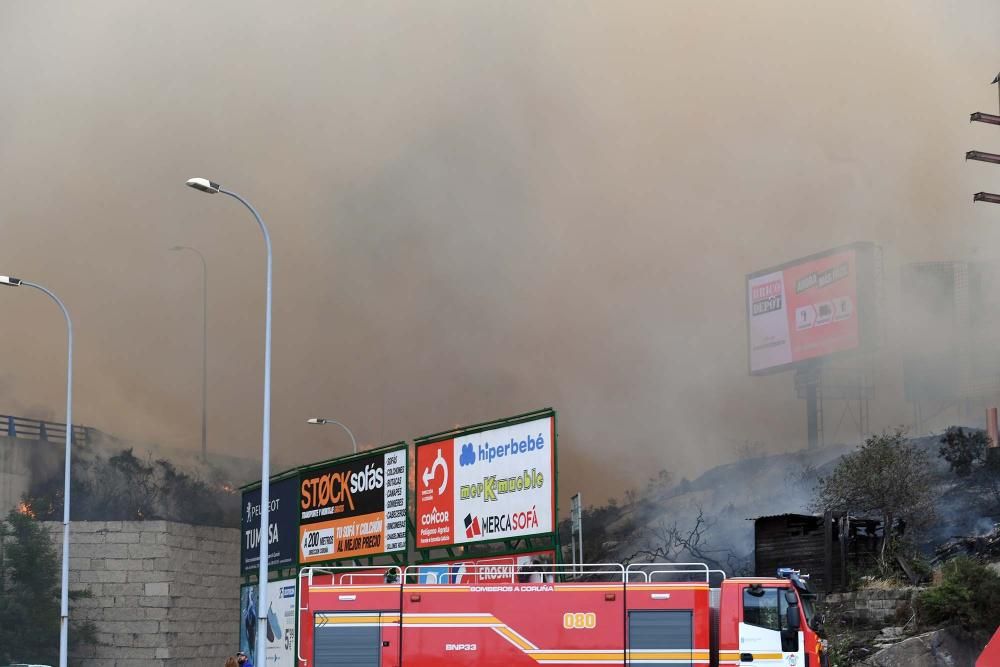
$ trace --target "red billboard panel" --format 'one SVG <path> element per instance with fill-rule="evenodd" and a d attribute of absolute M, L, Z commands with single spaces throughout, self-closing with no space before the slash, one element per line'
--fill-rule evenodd
<path fill-rule="evenodd" d="M 449 432 L 439 439 L 431 437 L 416 446 L 416 548 L 424 549 L 553 533 L 555 528 L 555 418 L 550 412 L 539 417 L 512 423 L 501 422 L 459 432 Z"/>
<path fill-rule="evenodd" d="M 747 277 L 747 293 L 749 360 L 751 374 L 766 373 L 786 368 L 796 363 L 862 347 L 867 337 L 865 319 L 870 311 L 871 293 L 870 277 L 872 265 L 871 244 L 858 244 L 798 260 L 782 266 L 755 273 Z"/>

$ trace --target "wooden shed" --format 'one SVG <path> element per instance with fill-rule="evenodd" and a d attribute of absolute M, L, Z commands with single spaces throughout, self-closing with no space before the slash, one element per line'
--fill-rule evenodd
<path fill-rule="evenodd" d="M 847 590 L 851 572 L 864 567 L 874 559 L 881 541 L 881 522 L 877 520 L 847 516 L 842 513 L 829 512 L 824 515 L 786 514 L 754 518 L 755 554 L 755 576 L 774 576 L 779 567 L 791 567 L 809 575 L 813 590 L 824 593 Z"/>

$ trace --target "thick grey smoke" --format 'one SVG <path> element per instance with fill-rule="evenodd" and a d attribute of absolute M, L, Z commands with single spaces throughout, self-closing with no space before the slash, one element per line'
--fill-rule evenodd
<path fill-rule="evenodd" d="M 199 416 L 200 279 L 196 257 L 166 251 L 175 244 L 195 245 L 208 257 L 210 288 L 210 448 L 253 456 L 259 447 L 262 362 L 263 256 L 261 239 L 248 214 L 234 202 L 183 188 L 188 176 L 209 176 L 250 197 L 270 223 L 275 247 L 274 458 L 294 464 L 342 453 L 350 445 L 339 431 L 309 429 L 303 419 L 316 414 L 342 419 L 370 446 L 549 405 L 560 410 L 562 488 L 598 499 L 662 467 L 689 473 L 730 458 L 739 443 L 759 439 L 774 452 L 801 446 L 806 425 L 788 375 L 750 379 L 746 373 L 743 277 L 745 273 L 847 242 L 869 239 L 885 246 L 889 292 L 904 261 L 995 257 L 997 211 L 971 205 L 970 194 L 996 182 L 996 173 L 960 160 L 966 149 L 998 150 L 1000 135 L 966 124 L 968 112 L 997 103 L 988 83 L 1000 63 L 1000 4 L 987 0 L 952 5 L 929 0 L 870 3 L 562 2 L 296 2 L 293 8 L 246 1 L 146 3 L 111 0 L 72 5 L 21 0 L 0 6 L 0 272 L 32 278 L 56 290 L 71 307 L 78 327 L 77 420 L 134 439 L 197 448 Z M 57 312 L 39 294 L 1 292 L 0 411 L 61 416 L 64 332 Z M 898 366 L 891 356 L 881 362 L 873 429 L 908 421 Z"/>

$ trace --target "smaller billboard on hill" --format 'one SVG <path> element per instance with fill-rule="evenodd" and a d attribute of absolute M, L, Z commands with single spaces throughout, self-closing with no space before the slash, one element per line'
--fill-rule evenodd
<path fill-rule="evenodd" d="M 763 374 L 783 370 L 802 362 L 838 353 L 865 349 L 874 343 L 874 324 L 876 316 L 874 244 L 857 243 L 800 259 L 748 275 L 746 280 L 749 362 L 750 374 Z"/>

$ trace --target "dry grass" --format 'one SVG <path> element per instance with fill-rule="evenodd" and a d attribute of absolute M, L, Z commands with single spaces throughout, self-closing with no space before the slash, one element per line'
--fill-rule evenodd
<path fill-rule="evenodd" d="M 897 579 L 893 577 L 887 577 L 865 576 L 860 579 L 860 590 L 890 590 L 900 588 L 903 584 Z"/>

